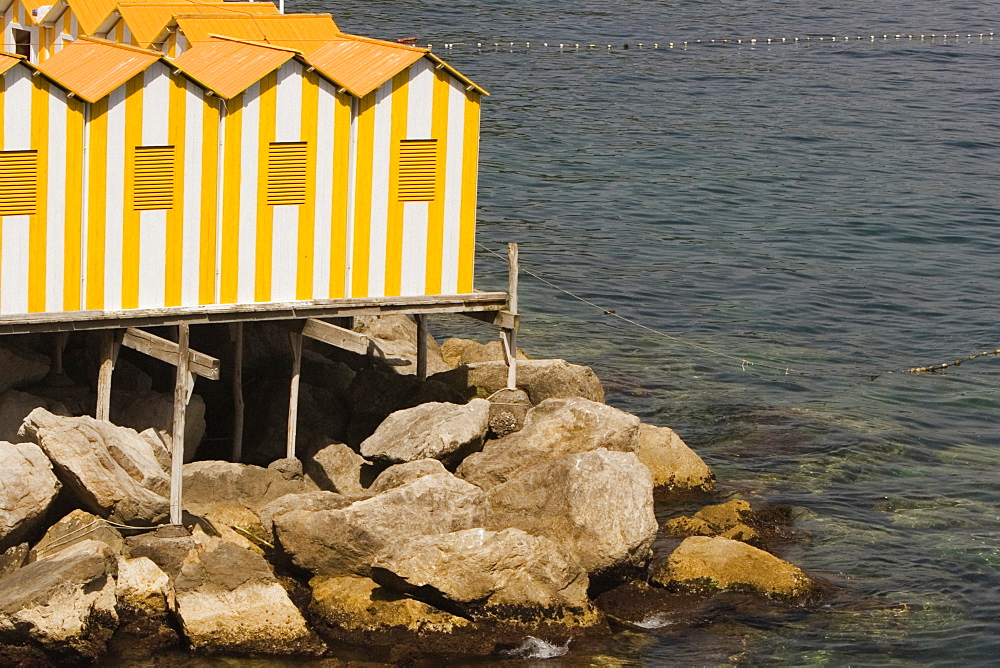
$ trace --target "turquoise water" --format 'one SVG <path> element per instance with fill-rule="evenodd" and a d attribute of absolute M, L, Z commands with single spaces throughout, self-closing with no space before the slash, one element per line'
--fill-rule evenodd
<path fill-rule="evenodd" d="M 289 9 L 332 12 L 343 30 L 388 38 L 416 36 L 494 94 L 484 104 L 478 240 L 501 253 L 503 242 L 518 241 L 524 267 L 621 315 L 677 338 L 667 338 L 592 309 L 526 275 L 520 285 L 526 350 L 592 365 L 606 382 L 609 402 L 654 423 L 672 426 L 711 463 L 723 483 L 741 495 L 792 504 L 811 539 L 792 548 L 785 557 L 840 586 L 856 603 L 765 621 L 740 619 L 682 634 L 622 635 L 600 651 L 630 664 L 993 664 L 1000 649 L 1000 492 L 997 473 L 1000 358 L 986 357 L 936 375 L 900 373 L 907 368 L 943 362 L 1000 347 L 996 294 L 1000 291 L 998 152 L 1000 136 L 1000 38 L 978 38 L 998 26 L 988 3 L 918 0 L 908 3 L 729 0 L 714 2 L 373 2 L 360 3 L 290 2 Z M 503 265 L 482 251 L 478 260 L 478 287 L 503 287 Z M 759 42 L 664 48 L 668 42 L 739 38 Z M 945 33 L 962 38 L 882 40 L 881 35 Z M 573 651 L 560 661 L 567 665 L 594 660 Z M 584 44 L 580 51 L 555 47 L 559 42 Z"/>

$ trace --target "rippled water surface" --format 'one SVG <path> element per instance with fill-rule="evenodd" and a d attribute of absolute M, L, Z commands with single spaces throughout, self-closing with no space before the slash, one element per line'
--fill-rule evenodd
<path fill-rule="evenodd" d="M 785 556 L 836 583 L 860 603 L 765 622 L 744 618 L 677 637 L 664 633 L 622 635 L 598 653 L 629 663 L 994 664 L 1000 645 L 1000 492 L 997 472 L 1000 357 L 986 357 L 936 375 L 900 373 L 906 368 L 949 361 L 1000 346 L 995 295 L 1000 294 L 997 150 L 1000 144 L 1000 38 L 978 37 L 996 27 L 990 3 L 917 0 L 907 3 L 729 0 L 710 2 L 485 1 L 451 3 L 371 0 L 364 2 L 289 2 L 290 10 L 331 12 L 344 31 L 389 38 L 416 36 L 492 93 L 484 105 L 478 240 L 498 252 L 505 241 L 519 241 L 525 268 L 652 330 L 601 313 L 526 275 L 522 280 L 523 348 L 592 365 L 606 382 L 610 403 L 677 430 L 738 493 L 795 505 L 810 539 Z M 482 289 L 504 286 L 503 265 L 481 250 L 477 281 Z M 578 649 L 548 663 L 589 663 L 598 659 Z M 707 44 L 708 39 L 739 39 L 744 43 Z M 929 37 L 893 40 L 896 33 Z"/>

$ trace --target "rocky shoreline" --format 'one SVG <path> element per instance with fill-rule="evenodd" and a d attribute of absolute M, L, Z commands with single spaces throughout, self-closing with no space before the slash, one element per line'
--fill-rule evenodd
<path fill-rule="evenodd" d="M 673 432 L 606 405 L 600 382 L 590 369 L 560 360 L 524 359 L 518 363 L 518 390 L 505 390 L 507 370 L 498 345 L 459 339 L 430 343 L 429 379 L 415 378 L 416 326 L 404 316 L 360 320 L 354 326 L 379 342 L 381 360 L 318 347 L 305 351 L 299 426 L 300 457 L 284 460 L 282 409 L 282 332 L 266 323 L 250 330 L 245 376 L 249 390 L 244 464 L 222 461 L 227 400 L 216 386 L 198 385 L 185 437 L 184 526 L 162 526 L 168 515 L 171 400 L 163 371 L 136 357 L 118 364 L 110 423 L 92 419 L 94 362 L 89 334 L 72 335 L 65 350 L 65 371 L 53 370 L 44 336 L 5 337 L 0 352 L 0 661 L 16 665 L 96 661 L 110 654 L 138 659 L 172 647 L 212 653 L 332 656 L 350 646 L 394 662 L 431 655 L 482 656 L 506 652 L 531 638 L 557 648 L 624 628 L 637 630 L 693 624 L 727 595 L 783 606 L 808 605 L 825 596 L 825 585 L 772 554 L 774 546 L 795 537 L 787 507 L 753 508 L 741 498 L 705 506 L 689 516 L 680 512 L 699 498 L 709 501 L 716 482 L 710 468 Z M 684 499 L 662 527 L 654 514 L 654 499 Z M 206 348 L 225 339 L 207 326 Z"/>

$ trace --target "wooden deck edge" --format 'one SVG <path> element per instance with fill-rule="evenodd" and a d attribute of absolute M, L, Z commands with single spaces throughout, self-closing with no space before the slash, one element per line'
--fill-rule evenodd
<path fill-rule="evenodd" d="M 251 303 L 111 311 L 83 311 L 23 314 L 0 316 L 0 334 L 73 331 L 118 328 L 176 325 L 186 323 L 191 325 L 255 321 L 342 317 L 396 313 L 410 314 L 459 313 L 504 310 L 507 304 L 507 294 L 503 292 L 477 292 L 465 294 L 400 297 L 357 298 L 293 302 Z"/>

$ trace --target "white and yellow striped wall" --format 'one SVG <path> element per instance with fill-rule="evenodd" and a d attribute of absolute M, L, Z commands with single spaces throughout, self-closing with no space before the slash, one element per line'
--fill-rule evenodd
<path fill-rule="evenodd" d="M 24 64 L 16 64 L 0 76 L 0 180 L 4 185 L 0 197 L 0 314 L 69 311 L 81 309 L 81 270 L 83 254 L 83 232 L 82 225 L 85 113 L 83 101 L 73 98 L 43 76 L 33 76 L 35 70 Z"/>
<path fill-rule="evenodd" d="M 351 249 L 348 296 L 358 297 L 472 293 L 479 132 L 480 92 L 473 90 L 425 56 L 355 103 L 352 130 L 356 149 L 350 218 Z"/>

